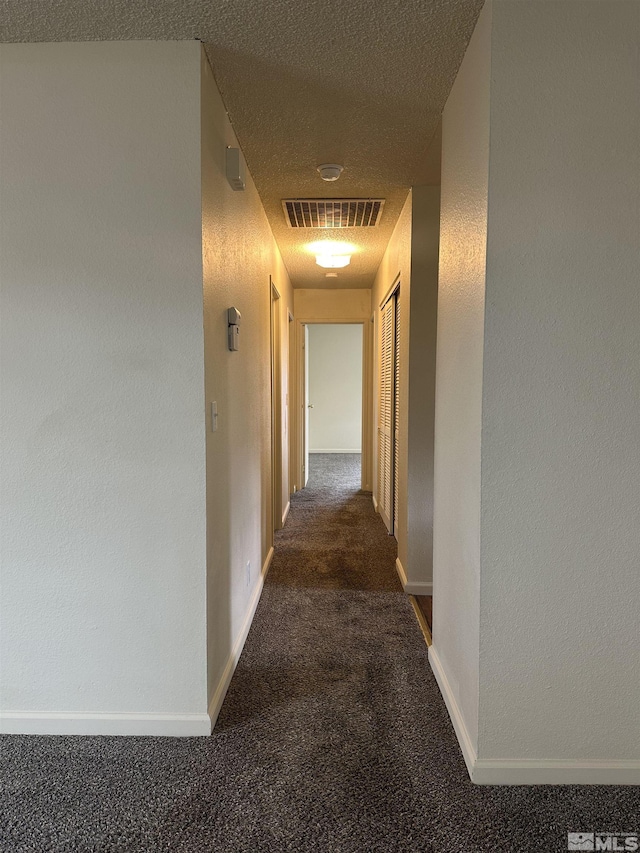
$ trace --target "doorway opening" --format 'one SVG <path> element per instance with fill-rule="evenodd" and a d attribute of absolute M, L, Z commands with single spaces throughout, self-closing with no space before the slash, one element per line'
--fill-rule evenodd
<path fill-rule="evenodd" d="M 370 492 L 371 447 L 370 379 L 371 343 L 371 331 L 367 322 L 326 320 L 322 321 L 300 321 L 299 328 L 299 449 L 298 479 L 302 488 L 306 486 L 313 471 L 319 472 L 319 466 L 335 472 L 345 471 L 358 489 Z"/>
<path fill-rule="evenodd" d="M 309 472 L 348 470 L 350 476 L 360 482 L 362 446 L 362 368 L 363 334 L 362 324 L 326 324 L 306 324 L 306 388 L 307 394 L 306 441 L 309 459 Z"/>

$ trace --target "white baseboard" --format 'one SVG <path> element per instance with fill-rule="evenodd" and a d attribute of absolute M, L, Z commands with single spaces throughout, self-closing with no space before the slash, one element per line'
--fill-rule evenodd
<path fill-rule="evenodd" d="M 264 562 L 259 579 L 251 599 L 244 623 L 231 651 L 224 669 L 209 704 L 208 715 L 210 722 L 210 733 L 214 727 L 239 659 L 243 649 L 263 590 L 264 582 L 273 558 L 274 550 L 271 546 Z"/>
<path fill-rule="evenodd" d="M 115 713 L 106 714 L 86 713 L 16 712 L 0 712 L 0 732 L 4 734 L 49 735 L 105 735 L 128 736 L 160 736 L 177 737 L 208 736 L 211 732 L 211 721 L 208 714 Z"/>
<path fill-rule="evenodd" d="M 209 707 L 208 713 L 198 714 L 130 713 L 74 713 L 9 711 L 0 713 L 0 734 L 49 735 L 93 735 L 182 737 L 209 736 L 214 725 L 245 642 L 260 598 L 264 583 L 273 555 L 273 548 L 270 548 L 254 591 L 242 629 L 235 643 Z"/>
<path fill-rule="evenodd" d="M 433 586 L 432 582 L 415 582 L 407 581 L 404 587 L 404 591 L 408 594 L 419 596 L 433 596 Z"/>
<path fill-rule="evenodd" d="M 584 761 L 565 760 L 499 759 L 477 759 L 471 780 L 478 785 L 633 785 L 640 786 L 640 761 L 623 760 L 617 761 L 600 760 Z"/>
<path fill-rule="evenodd" d="M 309 452 L 311 454 L 361 454 L 361 448 L 322 448 L 318 449 L 310 449 Z"/>
<path fill-rule="evenodd" d="M 458 740 L 471 780 L 477 785 L 640 785 L 640 760 L 582 760 L 560 759 L 479 759 L 473 746 L 467 728 L 436 649 L 432 645 L 429 649 L 429 662 L 442 694 Z"/>
<path fill-rule="evenodd" d="M 428 653 L 430 665 L 442 694 L 458 740 L 461 748 L 470 778 L 475 781 L 473 773 L 477 760 L 476 750 L 472 743 L 467 727 L 437 652 L 433 644 L 429 648 Z"/>
<path fill-rule="evenodd" d="M 403 566 L 398 557 L 396 560 L 396 569 L 405 593 L 413 595 L 428 596 L 433 594 L 433 582 L 417 582 L 408 580 Z"/>
<path fill-rule="evenodd" d="M 290 501 L 288 501 L 283 514 L 282 519 L 282 527 L 284 527 L 290 510 Z"/>
<path fill-rule="evenodd" d="M 377 514 L 378 510 L 378 502 L 374 493 L 372 493 L 372 499 L 374 510 Z"/>

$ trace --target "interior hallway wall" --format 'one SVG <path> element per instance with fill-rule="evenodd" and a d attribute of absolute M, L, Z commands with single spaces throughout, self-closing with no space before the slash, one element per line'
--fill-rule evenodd
<path fill-rule="evenodd" d="M 245 192 L 233 193 L 224 177 L 225 146 L 237 144 L 198 42 L 120 42 L 116 43 L 9 45 L 0 47 L 2 130 L 1 144 L 0 273 L 2 281 L 2 580 L 0 704 L 3 730 L 25 732 L 189 735 L 209 733 L 241 646 L 258 599 L 271 544 L 270 327 L 270 275 L 279 287 L 283 337 L 293 299 L 288 278 L 250 177 Z M 240 352 L 228 352 L 226 308 L 234 304 L 243 312 Z M 287 339 L 282 346 L 284 415 L 287 387 Z M 211 404 L 218 403 L 218 430 L 212 433 Z"/>
<path fill-rule="evenodd" d="M 433 570 L 434 444 L 437 317 L 440 222 L 440 186 L 417 186 L 412 188 L 410 328 L 409 340 L 407 434 L 407 539 L 405 571 L 406 576 L 405 591 L 419 595 L 432 594 Z"/>
<path fill-rule="evenodd" d="M 400 422 L 398 472 L 398 524 L 395 533 L 398 543 L 398 572 L 406 593 L 427 595 L 432 593 L 433 469 L 434 451 L 436 328 L 437 308 L 440 191 L 438 186 L 415 186 L 409 195 L 382 260 L 372 292 L 372 310 L 379 321 L 381 303 L 395 282 L 400 280 Z M 377 453 L 378 373 L 380 361 L 380 329 L 377 322 L 375 374 L 372 380 L 375 391 L 374 444 Z M 377 491 L 377 458 L 373 457 Z"/>
<path fill-rule="evenodd" d="M 363 332 L 362 325 L 342 324 L 311 324 L 309 328 L 309 399 L 314 408 L 310 413 L 309 424 L 309 445 L 311 453 L 361 453 L 362 437 Z"/>
<path fill-rule="evenodd" d="M 394 532 L 398 543 L 398 560 L 401 567 L 407 564 L 407 531 L 408 399 L 409 323 L 410 308 L 412 195 L 410 191 L 393 232 L 377 273 L 371 293 L 371 311 L 375 319 L 375 347 L 373 384 L 374 392 L 373 440 L 374 454 L 374 495 L 376 506 L 379 499 L 378 482 L 377 436 L 378 432 L 380 351 L 381 334 L 380 325 L 380 306 L 396 281 L 400 279 L 400 346 L 399 353 L 400 375 L 399 401 L 400 411 L 399 427 L 398 492 L 398 529 Z"/>
<path fill-rule="evenodd" d="M 191 42 L 95 42 L 88 44 L 7 44 L 0 46 L 0 197 L 0 277 L 2 284 L 2 566 L 0 701 L 5 731 L 206 733 L 208 729 L 206 684 L 205 465 L 201 225 L 199 45 Z"/>
<path fill-rule="evenodd" d="M 438 331 L 434 644 L 430 653 L 474 780 L 486 783 L 640 783 L 640 662 L 635 651 L 640 598 L 638 505 L 640 396 L 639 290 L 640 176 L 638 82 L 640 75 L 640 7 L 634 2 L 513 3 L 495 0 L 485 6 L 444 114 L 442 291 Z"/>
<path fill-rule="evenodd" d="M 483 345 L 486 256 L 489 136 L 489 106 L 491 23 L 491 0 L 484 6 L 444 110 L 441 176 L 441 217 L 436 374 L 433 561 L 434 586 L 433 617 L 434 646 L 431 655 L 446 676 L 472 752 L 478 746 L 480 546 L 480 485 Z"/>
<path fill-rule="evenodd" d="M 295 317 L 309 322 L 320 321 L 342 321 L 361 322 L 369 319 L 371 313 L 370 309 L 371 293 L 370 289 L 300 289 L 296 288 L 294 292 Z"/>
<path fill-rule="evenodd" d="M 271 555 L 271 389 L 270 346 L 271 276 L 281 298 L 275 304 L 280 312 L 282 393 L 281 398 L 283 489 L 280 505 L 274 508 L 275 518 L 284 516 L 288 500 L 288 345 L 288 311 L 293 309 L 293 296 L 289 279 L 251 176 L 247 171 L 245 191 L 233 191 L 225 178 L 225 148 L 239 146 L 203 50 L 202 61 L 202 226 L 204 269 L 205 392 L 207 419 L 207 599 L 209 712 L 216 718 L 262 589 L 263 574 Z M 230 353 L 227 344 L 227 310 L 232 305 L 242 311 L 239 351 Z M 218 403 L 218 430 L 212 433 L 210 423 L 211 402 Z"/>
<path fill-rule="evenodd" d="M 520 757 L 602 762 L 610 781 L 640 780 L 640 657 L 636 652 L 640 603 L 640 333 L 640 94 L 640 3 L 514 3 L 493 2 L 491 134 L 482 446 L 482 574 L 480 654 L 481 658 L 479 758 Z M 616 761 L 627 763 L 616 778 Z"/>

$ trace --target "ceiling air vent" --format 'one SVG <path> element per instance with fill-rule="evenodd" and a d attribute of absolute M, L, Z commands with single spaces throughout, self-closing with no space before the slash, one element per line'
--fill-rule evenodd
<path fill-rule="evenodd" d="M 289 199 L 282 202 L 287 224 L 293 228 L 306 228 L 329 229 L 353 227 L 374 227 L 378 225 L 380 220 L 385 201 L 381 199 Z"/>

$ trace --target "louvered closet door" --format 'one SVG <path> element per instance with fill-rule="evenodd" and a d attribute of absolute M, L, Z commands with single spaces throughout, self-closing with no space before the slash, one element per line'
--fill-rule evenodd
<path fill-rule="evenodd" d="M 395 296 L 394 337 L 393 357 L 394 361 L 393 371 L 394 379 L 393 412 L 393 421 L 394 425 L 393 436 L 393 458 L 391 467 L 393 483 L 393 532 L 397 539 L 398 523 L 398 482 L 399 414 L 400 361 L 399 356 L 400 324 L 400 293 L 397 289 Z"/>
<path fill-rule="evenodd" d="M 396 325 L 395 294 L 383 305 L 381 313 L 381 326 L 379 381 L 378 455 L 379 464 L 378 471 L 378 509 L 389 532 L 393 532 L 394 506 L 394 454 L 395 413 L 396 333 Z"/>

